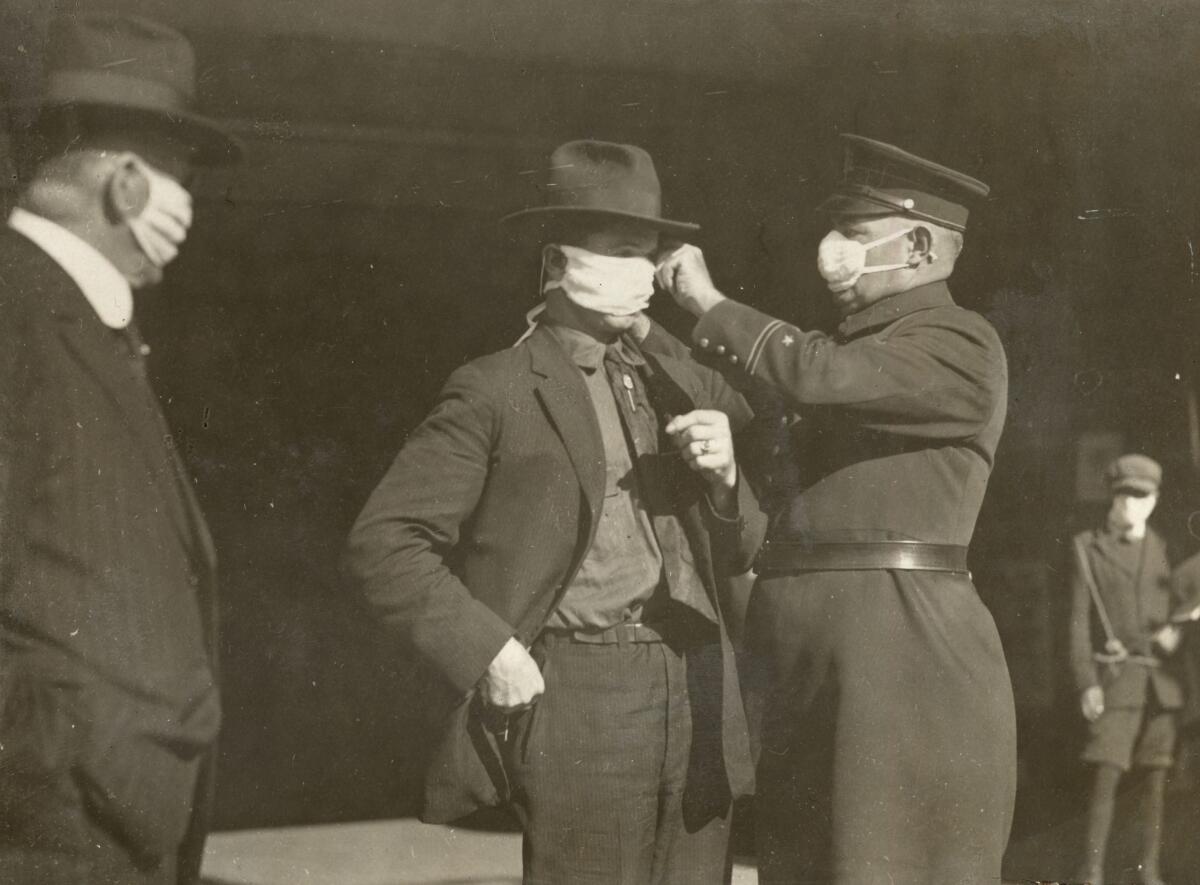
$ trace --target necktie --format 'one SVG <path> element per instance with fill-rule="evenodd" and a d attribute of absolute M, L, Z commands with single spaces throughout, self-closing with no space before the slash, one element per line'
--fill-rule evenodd
<path fill-rule="evenodd" d="M 639 493 L 651 521 L 662 555 L 669 593 L 672 598 L 715 622 L 716 615 L 701 581 L 693 568 L 684 564 L 695 558 L 684 554 L 685 547 L 689 542 L 677 514 L 682 504 L 672 488 L 681 482 L 695 483 L 693 477 L 680 477 L 677 472 L 688 470 L 674 450 L 660 450 L 658 415 L 647 394 L 647 388 L 639 368 L 626 361 L 622 345 L 615 344 L 605 347 L 604 368 L 617 404 L 631 452 Z"/>
<path fill-rule="evenodd" d="M 603 364 L 627 434 L 639 488 L 660 547 L 669 597 L 699 618 L 681 620 L 696 632 L 693 637 L 707 636 L 712 641 L 686 644 L 686 691 L 692 711 L 692 729 L 687 778 L 689 788 L 682 797 L 687 817 L 705 821 L 723 812 L 730 799 L 724 770 L 722 692 L 712 690 L 723 683 L 723 667 L 721 646 L 715 641 L 717 614 L 690 557 L 683 558 L 688 539 L 678 515 L 686 504 L 676 490 L 681 485 L 695 486 L 695 478 L 669 443 L 663 440 L 661 455 L 657 412 L 651 398 L 667 413 L 683 413 L 692 405 L 669 390 L 648 366 L 639 367 L 628 364 L 619 345 L 608 345 Z"/>
<path fill-rule="evenodd" d="M 619 343 L 606 346 L 603 364 L 633 451 L 635 466 L 643 462 L 639 455 L 656 455 L 658 451 L 658 438 L 657 417 L 646 397 L 645 390 L 636 367 L 627 361 Z"/>

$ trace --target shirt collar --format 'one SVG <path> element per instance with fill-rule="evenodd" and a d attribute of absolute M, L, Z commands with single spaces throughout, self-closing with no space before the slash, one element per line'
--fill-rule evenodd
<path fill-rule="evenodd" d="M 26 237 L 39 247 L 67 273 L 80 289 L 102 322 L 112 329 L 123 329 L 129 325 L 133 311 L 133 297 L 130 285 L 113 264 L 91 245 L 58 224 L 17 206 L 8 217 L 8 226 Z"/>
<path fill-rule="evenodd" d="M 944 281 L 937 281 L 883 299 L 844 319 L 838 327 L 839 334 L 844 338 L 851 338 L 866 330 L 889 324 L 894 321 L 917 311 L 954 304 L 948 288 Z"/>
<path fill-rule="evenodd" d="M 607 347 L 605 343 L 580 330 L 556 323 L 546 322 L 547 327 L 566 352 L 569 358 L 580 368 L 589 372 L 596 371 L 602 364 Z M 637 348 L 624 334 L 613 343 L 622 360 L 632 366 L 645 365 L 645 359 Z"/>

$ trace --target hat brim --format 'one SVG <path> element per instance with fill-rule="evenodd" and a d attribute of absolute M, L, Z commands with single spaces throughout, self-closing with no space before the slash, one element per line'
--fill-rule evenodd
<path fill-rule="evenodd" d="M 31 103 L 31 108 L 45 115 L 74 109 L 81 109 L 113 124 L 126 123 L 132 128 L 144 128 L 156 130 L 192 149 L 191 162 L 199 166 L 213 167 L 235 165 L 244 157 L 244 149 L 241 141 L 215 121 L 203 116 L 186 111 L 144 107 L 139 105 L 93 101 L 65 100 Z"/>
<path fill-rule="evenodd" d="M 584 207 L 535 207 L 509 214 L 500 219 L 500 225 L 516 231 L 544 231 L 551 228 L 557 223 L 587 219 L 633 221 L 642 224 L 661 233 L 682 237 L 697 233 L 701 226 L 694 223 L 676 221 L 633 213 Z"/>

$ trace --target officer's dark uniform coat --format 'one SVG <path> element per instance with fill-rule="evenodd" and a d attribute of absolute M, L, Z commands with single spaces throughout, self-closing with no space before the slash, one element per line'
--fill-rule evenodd
<path fill-rule="evenodd" d="M 769 654 L 774 686 L 765 717 L 759 775 L 760 876 L 764 882 L 906 883 L 916 885 L 998 882 L 1015 792 L 1015 735 L 1013 701 L 1006 665 L 994 624 L 965 573 L 866 570 L 817 572 L 759 580 L 752 595 L 747 623 L 752 647 Z M 809 543 L 909 540 L 966 546 L 973 531 L 1005 416 L 1007 377 L 1003 347 L 983 317 L 955 306 L 945 284 L 936 283 L 887 298 L 844 320 L 836 335 L 807 332 L 729 300 L 704 314 L 692 334 L 696 346 L 772 389 L 781 403 L 773 431 L 778 459 L 768 470 L 767 482 L 786 485 L 767 540 Z"/>

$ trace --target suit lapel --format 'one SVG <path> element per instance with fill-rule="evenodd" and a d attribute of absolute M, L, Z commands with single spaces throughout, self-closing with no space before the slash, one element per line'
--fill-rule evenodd
<path fill-rule="evenodd" d="M 212 547 L 203 518 L 191 495 L 185 476 L 175 477 L 182 467 L 168 440 L 164 439 L 166 423 L 150 410 L 158 407 L 140 387 L 144 383 L 114 340 L 115 333 L 100 322 L 72 280 L 46 256 L 48 267 L 42 271 L 43 279 L 50 273 L 55 284 L 48 285 L 45 293 L 48 306 L 57 321 L 59 333 L 66 347 L 86 371 L 98 382 L 112 402 L 125 416 L 123 424 L 137 444 L 137 448 L 167 505 L 167 510 L 186 550 L 194 557 L 201 556 L 205 567 L 212 566 Z M 190 520 L 187 509 L 195 509 Z"/>
<path fill-rule="evenodd" d="M 642 352 L 648 366 L 647 379 L 647 392 L 658 415 L 661 424 L 665 424 L 669 415 L 673 417 L 700 408 L 707 408 L 709 404 L 695 401 L 695 377 L 683 366 L 673 359 L 665 359 L 654 353 Z"/>
<path fill-rule="evenodd" d="M 1139 593 L 1137 567 L 1138 560 L 1121 556 L 1117 546 L 1123 542 L 1107 531 L 1097 530 L 1093 536 L 1092 549 L 1092 559 L 1096 580 L 1108 614 L 1115 624 L 1137 624 L 1139 607 L 1138 600 Z M 1143 561 L 1151 552 L 1145 545 L 1152 543 L 1148 532 L 1141 554 Z"/>
<path fill-rule="evenodd" d="M 217 563 L 216 548 L 201 507 L 194 491 L 190 474 L 178 454 L 177 450 L 172 449 L 171 456 L 179 480 L 177 484 L 181 492 L 190 517 L 191 524 L 204 564 L 209 571 L 215 571 Z"/>
<path fill-rule="evenodd" d="M 574 468 L 591 515 L 590 538 L 599 519 L 605 490 L 606 462 L 599 423 L 579 369 L 574 366 L 546 328 L 540 326 L 530 338 L 529 345 L 532 371 L 541 379 L 537 384 L 536 393 L 545 410 L 550 423 L 561 440 Z"/>
<path fill-rule="evenodd" d="M 1096 557 L 1102 565 L 1101 567 L 1115 571 L 1131 582 L 1135 577 L 1134 571 L 1124 557 L 1120 556 L 1117 545 L 1123 543 L 1109 533 L 1098 529 L 1093 538 L 1093 545 L 1096 552 Z"/>
<path fill-rule="evenodd" d="M 702 578 L 702 584 L 720 620 L 721 616 L 716 590 L 716 574 L 713 566 L 710 536 L 701 511 L 705 492 L 701 479 L 681 462 L 677 467 L 676 482 L 684 487 L 670 490 L 674 507 L 695 560 L 695 565 Z M 647 394 L 662 427 L 670 416 L 676 416 L 710 406 L 707 402 L 698 402 L 695 390 L 695 377 L 686 366 L 672 359 L 664 359 L 654 353 L 642 352 L 648 366 L 645 375 Z M 663 434 L 659 440 L 664 452 L 673 444 Z"/>

